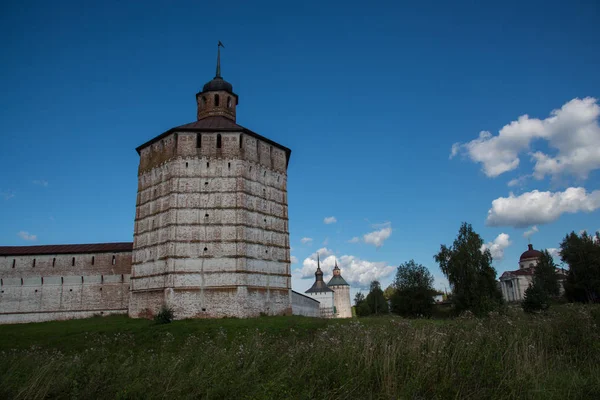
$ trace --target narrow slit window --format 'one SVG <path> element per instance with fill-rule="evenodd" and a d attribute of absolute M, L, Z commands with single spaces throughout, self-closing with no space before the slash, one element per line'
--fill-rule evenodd
<path fill-rule="evenodd" d="M 186 167 L 187 169 L 188 167 L 188 163 L 187 161 L 185 165 Z"/>
<path fill-rule="evenodd" d="M 239 147 L 242 148 L 243 142 L 243 135 L 240 135 L 239 140 Z"/>
<path fill-rule="evenodd" d="M 231 164 L 229 161 L 228 165 L 228 169 L 231 169 Z"/>
<path fill-rule="evenodd" d="M 72 260 L 72 266 L 76 265 L 75 264 L 75 257 L 73 257 Z"/>
<path fill-rule="evenodd" d="M 35 268 L 36 264 L 36 260 L 34 257 L 32 267 Z"/>
<path fill-rule="evenodd" d="M 41 277 L 41 282 L 42 286 L 44 283 L 44 279 L 45 278 Z"/>
<path fill-rule="evenodd" d="M 84 282 L 84 278 L 85 277 L 81 276 L 81 281 L 82 285 Z"/>
<path fill-rule="evenodd" d="M 210 165 L 208 161 L 206 164 L 207 169 L 208 167 L 209 169 L 209 165 Z"/>
<path fill-rule="evenodd" d="M 16 264 L 16 259 L 13 259 L 12 268 L 15 268 Z"/>
<path fill-rule="evenodd" d="M 116 257 L 114 254 L 112 257 L 112 265 L 115 265 L 116 263 Z"/>
<path fill-rule="evenodd" d="M 222 146 L 222 139 L 221 134 L 218 134 L 217 137 L 217 148 L 221 148 Z"/>
<path fill-rule="evenodd" d="M 95 258 L 96 257 L 92 256 L 91 265 L 93 266 L 95 263 Z"/>
<path fill-rule="evenodd" d="M 228 96 L 227 101 L 227 108 L 231 108 L 232 104 L 232 101 L 230 96 Z"/>
<path fill-rule="evenodd" d="M 201 134 L 197 134 L 196 146 L 197 148 L 201 148 L 202 146 L 202 136 Z"/>
<path fill-rule="evenodd" d="M 219 95 L 217 94 L 215 94 L 214 99 L 214 103 L 215 107 L 218 107 L 219 105 Z"/>
<path fill-rule="evenodd" d="M 124 282 L 124 274 L 121 274 L 121 282 Z"/>
<path fill-rule="evenodd" d="M 56 262 L 56 258 L 53 258 L 52 265 L 52 267 L 54 267 Z"/>
<path fill-rule="evenodd" d="M 61 277 L 61 284 L 64 284 L 64 277 Z"/>
<path fill-rule="evenodd" d="M 20 282 L 21 280 L 21 285 L 25 284 L 24 283 L 24 281 L 22 277 L 21 279 Z"/>

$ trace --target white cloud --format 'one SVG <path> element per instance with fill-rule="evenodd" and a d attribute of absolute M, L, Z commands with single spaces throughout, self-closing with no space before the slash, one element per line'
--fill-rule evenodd
<path fill-rule="evenodd" d="M 482 245 L 480 250 L 483 252 L 487 249 L 489 249 L 494 260 L 502 260 L 504 257 L 504 251 L 507 247 L 511 245 L 511 243 L 509 235 L 505 233 L 501 233 L 491 242 Z"/>
<path fill-rule="evenodd" d="M 293 264 L 297 264 L 299 260 L 298 259 L 298 258 L 292 255 L 290 257 L 290 263 Z"/>
<path fill-rule="evenodd" d="M 360 238 L 358 237 L 354 237 L 347 242 L 349 243 L 356 243 L 360 242 Z"/>
<path fill-rule="evenodd" d="M 382 229 L 365 234 L 363 237 L 364 242 L 368 244 L 372 244 L 378 248 L 382 246 L 385 240 L 389 238 L 392 234 L 392 230 L 391 223 L 387 222 L 388 223 L 377 225 L 378 226 L 382 226 Z"/>
<path fill-rule="evenodd" d="M 35 241 L 37 240 L 37 236 L 33 234 L 29 234 L 29 233 L 25 231 L 21 231 L 17 233 L 18 236 L 24 240 L 29 241 Z"/>
<path fill-rule="evenodd" d="M 304 237 L 300 240 L 302 244 L 308 244 L 312 243 L 313 239 L 312 238 Z"/>
<path fill-rule="evenodd" d="M 371 281 L 376 280 L 380 280 L 391 275 L 395 271 L 395 267 L 387 265 L 385 262 L 373 262 L 361 259 L 351 255 L 344 255 L 336 259 L 343 278 L 352 286 L 357 287 L 368 287 Z M 302 279 L 314 279 L 314 275 L 317 267 L 317 251 L 319 254 L 320 260 L 320 264 L 326 282 L 332 277 L 332 271 L 336 261 L 333 251 L 326 248 L 321 248 L 303 261 L 303 267 L 297 270 Z"/>
<path fill-rule="evenodd" d="M 536 225 L 533 225 L 530 230 L 525 231 L 523 235 L 525 238 L 529 238 L 534 234 L 538 232 L 539 232 L 539 230 Z"/>
<path fill-rule="evenodd" d="M 498 198 L 492 201 L 492 207 L 488 212 L 486 224 L 492 226 L 506 226 L 523 227 L 543 224 L 555 221 L 564 213 L 591 212 L 600 208 L 600 189 L 587 194 L 585 187 L 571 187 L 562 192 L 541 192 L 536 190 L 516 196 L 512 193 L 507 197 Z"/>
<path fill-rule="evenodd" d="M 48 187 L 49 183 L 47 181 L 43 180 L 33 180 L 32 182 L 33 184 L 45 187 Z"/>
<path fill-rule="evenodd" d="M 518 186 L 520 187 L 524 185 L 525 181 L 531 177 L 531 175 L 524 175 L 517 178 L 515 178 L 511 180 L 507 183 L 507 186 L 512 187 Z"/>
<path fill-rule="evenodd" d="M 555 177 L 561 174 L 569 174 L 581 179 L 586 179 L 590 171 L 600 168 L 600 127 L 598 123 L 600 108 L 595 98 L 587 97 L 583 99 L 576 98 L 566 103 L 559 109 L 553 110 L 548 118 L 542 120 L 524 115 L 504 126 L 496 137 L 487 131 L 482 131 L 478 138 L 464 144 L 456 143 L 451 147 L 450 159 L 461 151 L 473 161 L 482 164 L 483 172 L 489 177 L 494 177 L 517 168 L 520 163 L 519 155 L 529 150 L 533 140 L 544 139 L 555 154 L 555 156 L 539 151 L 528 152 L 532 162 L 535 162 L 532 175 L 537 179 L 542 179 L 547 175 Z"/>
<path fill-rule="evenodd" d="M 333 216 L 329 217 L 324 218 L 324 223 L 327 224 L 332 224 L 337 222 L 337 219 Z"/>
<path fill-rule="evenodd" d="M 553 258 L 555 258 L 555 262 L 558 260 L 560 260 L 560 249 L 558 248 L 547 248 L 546 250 L 548 251 Z"/>
<path fill-rule="evenodd" d="M 588 232 L 584 229 L 583 229 L 581 230 L 580 230 L 578 234 L 581 236 L 582 235 L 585 233 L 586 233 Z"/>

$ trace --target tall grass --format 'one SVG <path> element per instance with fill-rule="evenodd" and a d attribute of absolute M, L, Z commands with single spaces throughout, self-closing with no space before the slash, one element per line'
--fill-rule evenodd
<path fill-rule="evenodd" d="M 296 317 L 266 317 L 248 320 L 208 320 L 176 321 L 167 325 L 118 317 L 0 327 L 0 398 L 105 398 L 132 399 L 136 398 L 279 399 L 295 398 L 304 399 L 413 399 L 450 398 L 471 399 L 496 398 L 533 399 L 600 399 L 600 307 L 566 305 L 554 309 L 545 315 L 527 316 L 518 310 L 481 319 L 463 317 L 453 320 L 408 320 L 389 317 L 341 321 L 333 321 Z"/>

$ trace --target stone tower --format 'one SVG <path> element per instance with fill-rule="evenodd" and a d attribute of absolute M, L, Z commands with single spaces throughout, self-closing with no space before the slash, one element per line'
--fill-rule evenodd
<path fill-rule="evenodd" d="M 237 124 L 236 113 L 238 98 L 231 85 L 221 77 L 219 42 L 216 75 L 196 96 L 197 121 L 173 128 L 138 147 L 140 158 L 134 236 L 129 314 L 133 317 L 150 317 L 164 305 L 173 308 L 176 318 L 205 317 L 249 317 L 264 314 L 291 314 L 291 283 L 287 191 L 287 167 L 291 150 Z"/>
<path fill-rule="evenodd" d="M 341 275 L 341 271 L 336 262 L 333 271 L 333 276 L 328 283 L 327 286 L 334 291 L 334 305 L 336 313 L 336 317 L 341 318 L 352 318 L 352 313 L 350 299 L 350 286 Z"/>
<path fill-rule="evenodd" d="M 320 261 L 318 253 L 317 255 L 317 269 L 315 273 L 315 281 L 311 288 L 308 289 L 305 293 L 320 303 L 320 313 L 321 317 L 331 318 L 335 316 L 334 301 L 334 291 L 327 286 L 323 279 L 323 273 L 320 267 Z"/>

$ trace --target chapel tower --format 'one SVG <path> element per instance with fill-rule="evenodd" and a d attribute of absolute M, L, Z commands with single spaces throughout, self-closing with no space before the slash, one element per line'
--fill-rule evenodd
<path fill-rule="evenodd" d="M 205 317 L 249 317 L 264 314 L 291 314 L 291 283 L 287 191 L 287 168 L 291 150 L 235 123 L 238 98 L 231 84 L 223 79 L 221 72 L 219 42 L 215 77 L 196 95 L 197 121 L 171 129 L 136 148 L 140 156 L 133 251 L 129 315 L 133 317 L 151 316 L 164 305 L 173 308 L 176 318 Z"/>

